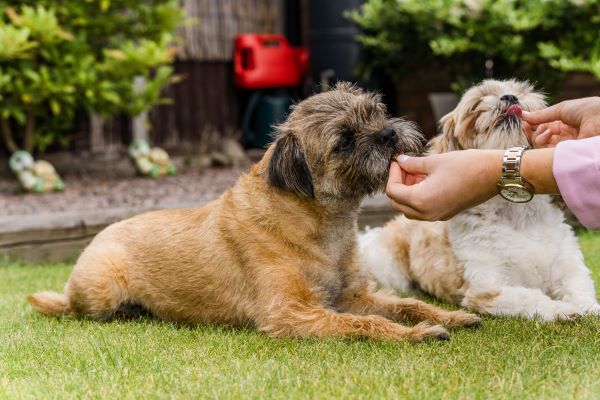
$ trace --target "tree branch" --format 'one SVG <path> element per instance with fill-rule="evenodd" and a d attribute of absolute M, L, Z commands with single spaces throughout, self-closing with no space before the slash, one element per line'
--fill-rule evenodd
<path fill-rule="evenodd" d="M 2 134 L 2 138 L 5 145 L 9 152 L 13 153 L 19 150 L 19 148 L 15 142 L 12 130 L 10 126 L 10 122 L 5 118 L 0 118 L 0 123 Z"/>
<path fill-rule="evenodd" d="M 35 122 L 35 118 L 33 112 L 29 111 L 28 110 L 24 137 L 23 146 L 26 151 L 32 154 L 34 149 L 34 140 Z"/>

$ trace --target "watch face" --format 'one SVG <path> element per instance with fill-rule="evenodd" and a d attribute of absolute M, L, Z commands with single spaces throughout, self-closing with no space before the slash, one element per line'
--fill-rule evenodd
<path fill-rule="evenodd" d="M 517 184 L 508 184 L 500 188 L 500 195 L 506 199 L 513 202 L 522 203 L 527 202 L 531 200 L 533 196 L 533 194 L 523 187 Z"/>

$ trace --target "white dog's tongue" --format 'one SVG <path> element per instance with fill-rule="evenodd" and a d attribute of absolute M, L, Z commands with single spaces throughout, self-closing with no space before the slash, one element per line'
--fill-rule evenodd
<path fill-rule="evenodd" d="M 513 104 L 506 110 L 506 114 L 511 115 L 515 115 L 519 117 L 523 116 L 522 115 L 522 108 L 517 104 Z"/>

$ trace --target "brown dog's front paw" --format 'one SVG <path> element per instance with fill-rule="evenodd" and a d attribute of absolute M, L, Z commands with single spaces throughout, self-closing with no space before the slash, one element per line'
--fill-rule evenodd
<path fill-rule="evenodd" d="M 467 328 L 477 327 L 481 325 L 481 319 L 479 316 L 459 310 L 459 311 L 448 312 L 441 322 L 445 326 L 449 328 L 462 327 L 469 327 Z"/>
<path fill-rule="evenodd" d="M 432 326 L 425 322 L 417 325 L 412 328 L 411 337 L 412 341 L 418 342 L 426 340 L 449 340 L 450 336 L 448 332 L 444 327 L 440 325 L 436 325 Z"/>

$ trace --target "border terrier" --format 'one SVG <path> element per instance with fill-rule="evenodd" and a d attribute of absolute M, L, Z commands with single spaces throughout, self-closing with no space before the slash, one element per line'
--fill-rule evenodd
<path fill-rule="evenodd" d="M 382 228 L 377 228 L 360 235 L 361 262 L 381 284 L 408 293 L 413 286 L 441 299 L 486 314 L 515 316 L 546 321 L 600 313 L 593 282 L 571 227 L 565 223 L 563 212 L 553 204 L 551 196 L 537 195 L 527 204 L 512 203 L 498 196 L 482 204 L 465 211 L 445 222 L 412 221 L 400 216 Z M 438 153 L 467 149 L 503 149 L 515 146 L 528 146 L 528 139 L 515 107 L 530 111 L 542 109 L 545 105 L 544 97 L 527 82 L 487 80 L 465 92 L 457 107 L 441 120 L 442 133 L 430 142 L 430 153 Z"/>
<path fill-rule="evenodd" d="M 295 105 L 286 121 L 277 127 L 277 136 L 260 161 L 217 200 L 199 208 L 149 212 L 111 225 L 97 235 L 80 256 L 62 294 L 41 291 L 27 297 L 35 309 L 46 315 L 71 315 L 105 321 L 140 306 L 163 320 L 186 324 L 221 324 L 253 327 L 273 337 L 366 337 L 397 341 L 449 338 L 446 329 L 431 322 L 451 327 L 477 325 L 479 317 L 460 311 L 446 311 L 417 300 L 372 292 L 367 276 L 362 274 L 357 262 L 357 218 L 361 199 L 384 188 L 391 158 L 397 153 L 419 151 L 421 137 L 412 124 L 397 118 L 388 118 L 380 97 L 343 82 L 332 90 L 315 95 Z M 400 325 L 405 321 L 420 323 L 412 326 Z"/>

